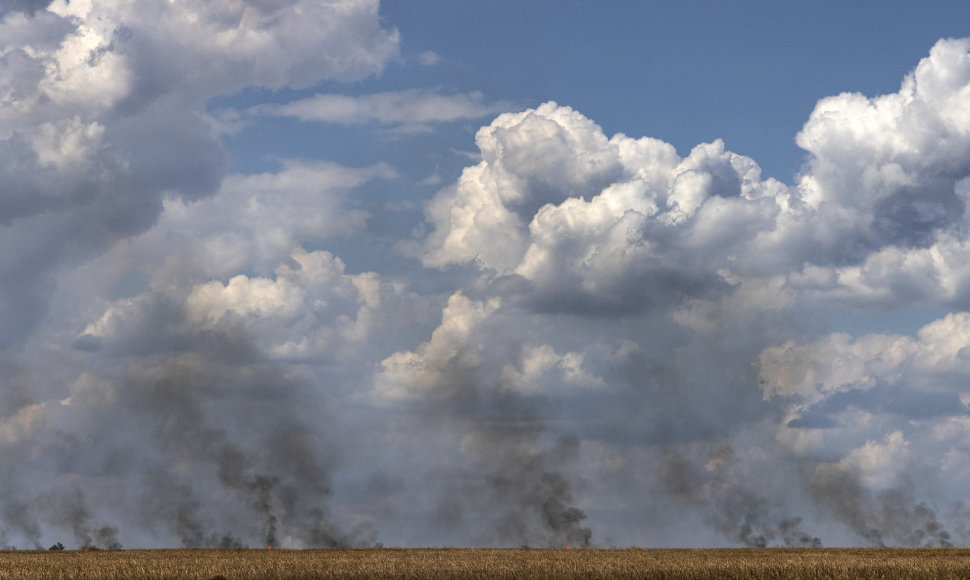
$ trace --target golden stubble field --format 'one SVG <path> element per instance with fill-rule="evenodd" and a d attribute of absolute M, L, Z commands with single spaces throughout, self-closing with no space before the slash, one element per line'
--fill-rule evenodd
<path fill-rule="evenodd" d="M 143 579 L 256 580 L 338 578 L 536 578 L 711 578 L 781 578 L 871 579 L 880 578 L 970 578 L 970 549 L 616 549 L 382 549 L 270 550 L 190 550 L 60 551 L 0 551 L 0 579 L 64 580 Z"/>

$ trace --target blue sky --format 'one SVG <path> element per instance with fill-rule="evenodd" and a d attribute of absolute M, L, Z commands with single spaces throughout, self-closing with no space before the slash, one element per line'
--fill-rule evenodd
<path fill-rule="evenodd" d="M 880 94 L 897 90 L 901 71 L 908 71 L 938 38 L 962 35 L 959 3 L 937 1 L 928 5 L 820 2 L 789 3 L 755 2 L 728 4 L 721 2 L 616 2 L 606 7 L 586 2 L 490 2 L 477 4 L 433 2 L 396 2 L 382 6 L 382 14 L 402 31 L 404 56 L 428 50 L 444 55 L 445 63 L 423 74 L 408 67 L 392 69 L 373 82 L 375 87 L 406 88 L 418 85 L 482 91 L 492 100 L 506 100 L 531 106 L 550 99 L 589 113 L 607 132 L 662 138 L 685 153 L 696 144 L 721 138 L 735 151 L 756 158 L 768 174 L 786 181 L 798 170 L 803 155 L 792 142 L 819 97 L 847 91 Z"/>
<path fill-rule="evenodd" d="M 631 136 L 653 136 L 672 143 L 683 153 L 699 143 L 721 138 L 734 150 L 757 159 L 767 174 L 789 182 L 804 158 L 792 141 L 819 98 L 848 91 L 873 95 L 896 91 L 902 77 L 938 38 L 962 36 L 958 2 L 935 2 L 928 5 L 828 2 L 727 4 L 720 2 L 615 2 L 608 9 L 588 2 L 498 2 L 472 3 L 404 1 L 381 5 L 382 20 L 401 31 L 401 56 L 379 75 L 351 83 L 324 83 L 319 89 L 349 94 L 428 88 L 451 92 L 481 91 L 488 102 L 504 101 L 525 108 L 551 99 L 586 112 L 610 135 L 620 131 Z M 287 146 L 270 140 L 261 153 L 250 140 L 243 140 L 249 147 L 238 149 L 240 167 Z M 442 59 L 434 66 L 420 66 L 420 54 L 431 51 Z M 349 148 L 343 155 L 360 154 L 359 148 Z M 260 97 L 272 100 L 281 97 L 263 93 Z"/>
<path fill-rule="evenodd" d="M 783 546 L 969 545 L 964 486 L 970 474 L 970 269 L 970 43 L 959 3 L 691 2 L 202 1 L 20 0 L 0 7 L 0 457 L 0 474 L 0 545 L 25 548 L 95 543 L 103 547 L 246 546 Z"/>

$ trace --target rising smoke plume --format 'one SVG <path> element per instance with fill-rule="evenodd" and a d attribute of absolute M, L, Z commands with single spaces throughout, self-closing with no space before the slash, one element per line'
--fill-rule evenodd
<path fill-rule="evenodd" d="M 382 362 L 382 371 L 376 378 L 380 397 L 405 403 L 421 417 L 428 416 L 444 422 L 459 436 L 458 456 L 440 471 L 446 482 L 433 514 L 434 523 L 458 531 L 476 521 L 472 541 L 486 545 L 589 546 L 592 540 L 592 530 L 582 524 L 587 515 L 574 504 L 572 485 L 562 469 L 575 458 L 579 442 L 573 437 L 548 433 L 545 425 L 552 417 L 543 415 L 542 398 L 515 389 L 523 379 L 507 366 L 509 351 L 522 346 L 512 343 L 487 346 L 483 338 L 489 331 L 489 318 L 498 306 L 498 302 L 483 304 L 459 295 L 451 296 L 441 325 L 415 353 L 398 354 Z"/>
<path fill-rule="evenodd" d="M 675 449 L 668 452 L 657 474 L 657 480 L 661 490 L 670 495 L 673 499 L 701 512 L 704 520 L 723 536 L 743 546 L 761 548 L 776 545 L 792 547 L 822 547 L 821 539 L 802 529 L 802 519 L 787 512 L 785 506 L 757 493 L 754 483 L 745 483 L 735 471 L 735 461 L 730 447 L 721 445 L 711 448 L 703 468 L 698 467 Z"/>

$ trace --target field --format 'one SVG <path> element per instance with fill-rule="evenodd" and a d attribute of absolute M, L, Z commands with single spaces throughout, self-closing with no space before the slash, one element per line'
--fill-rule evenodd
<path fill-rule="evenodd" d="M 688 578 L 832 578 L 836 579 L 901 578 L 970 578 L 970 549 L 749 549 L 683 550 L 634 548 L 614 550 L 582 549 L 426 549 L 294 550 L 180 550 L 80 551 L 0 551 L 0 579 L 66 580 L 137 579 L 252 580 L 339 578 L 634 578 L 656 579 Z"/>

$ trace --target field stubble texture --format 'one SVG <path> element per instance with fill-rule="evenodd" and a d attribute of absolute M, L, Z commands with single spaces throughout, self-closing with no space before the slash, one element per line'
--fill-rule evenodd
<path fill-rule="evenodd" d="M 330 578 L 414 578 L 450 579 L 467 578 L 641 578 L 645 579 L 708 578 L 712 579 L 769 578 L 787 579 L 970 578 L 970 549 L 645 549 L 635 548 L 612 550 L 586 549 L 424 549 L 288 550 L 142 550 L 87 552 L 0 551 L 0 579 L 67 580 L 168 579 L 216 580 L 302 580 Z"/>

